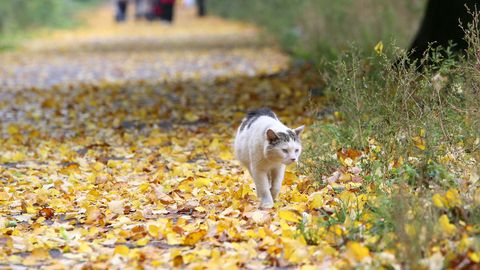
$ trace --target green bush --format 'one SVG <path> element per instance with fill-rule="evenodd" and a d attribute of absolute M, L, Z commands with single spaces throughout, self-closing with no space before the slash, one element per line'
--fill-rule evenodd
<path fill-rule="evenodd" d="M 264 0 L 260 1 L 254 0 L 231 1 L 225 0 L 208 0 L 210 10 L 214 13 L 226 17 L 253 22 L 265 28 L 277 38 L 286 50 L 296 55 L 318 60 L 334 58 L 349 48 L 350 43 L 354 42 L 362 49 L 371 48 L 380 40 L 390 40 L 394 38 L 401 46 L 406 46 L 410 41 L 419 24 L 425 2 L 424 0 L 408 0 L 404 1 L 386 0 L 338 0 L 334 1 L 324 0 Z"/>
<path fill-rule="evenodd" d="M 79 22 L 75 20 L 75 14 L 83 8 L 95 4 L 101 3 L 103 1 L 89 0 L 10 0 L 6 1 L 0 1 L 0 49 L 11 47 L 21 38 L 34 33 L 36 29 L 43 27 L 70 27 L 74 26 Z"/>
<path fill-rule="evenodd" d="M 370 50 L 370 54 L 353 49 L 331 64 L 324 75 L 334 116 L 318 120 L 306 141 L 303 170 L 325 186 L 329 184 L 325 181 L 334 171 L 344 172 L 353 167 L 360 167 L 363 190 L 356 191 L 356 196 L 368 196 L 367 201 L 362 213 L 351 215 L 357 219 L 369 217 L 367 229 L 360 231 L 344 224 L 354 224 L 355 219 L 348 223 L 343 220 L 349 209 L 339 204 L 333 213 L 315 215 L 320 221 L 310 227 L 300 224 L 299 230 L 309 243 L 318 243 L 317 231 L 327 231 L 336 224 L 341 224 L 349 234 L 344 235 L 339 248 L 349 240 L 365 241 L 373 252 L 393 250 L 397 260 L 406 269 L 419 269 L 431 254 L 430 247 L 443 245 L 447 239 L 458 243 L 461 238 L 459 234 L 445 235 L 445 228 L 440 225 L 441 221 L 451 223 L 453 228 L 467 225 L 478 229 L 480 209 L 477 196 L 479 188 L 478 180 L 480 156 L 480 77 L 478 73 L 479 61 L 480 35 L 477 16 L 474 23 L 465 30 L 470 47 L 465 57 L 454 56 L 447 47 L 433 50 L 421 61 L 430 63 L 421 69 L 407 63 L 405 53 L 391 45 L 384 50 Z M 346 150 L 363 154 L 354 161 L 346 162 L 341 157 Z M 465 250 L 455 249 L 447 260 L 451 263 L 465 255 Z M 434 196 L 449 198 L 451 205 L 443 207 L 441 202 L 433 200 Z M 472 249 L 478 248 L 478 241 L 473 241 Z"/>
<path fill-rule="evenodd" d="M 72 21 L 72 15 L 78 12 L 78 8 L 99 1 L 89 0 L 44 0 L 40 1 L 22 0 L 17 0 L 13 1 L 0 1 L 0 34 L 5 34 L 19 31 L 31 28 L 47 26 L 71 26 L 74 21 Z"/>
<path fill-rule="evenodd" d="M 440 163 L 440 159 L 461 145 L 464 152 L 474 154 L 478 151 L 479 125 L 478 109 L 480 105 L 478 94 L 480 80 L 475 70 L 476 58 L 455 60 L 447 48 L 444 53 L 438 49 L 432 54 L 433 58 L 427 60 L 434 64 L 419 71 L 415 65 L 398 64 L 397 59 L 406 58 L 398 51 L 379 54 L 374 53 L 369 57 L 362 56 L 356 51 L 347 53 L 332 65 L 327 74 L 328 95 L 331 99 L 331 103 L 337 113 L 334 121 L 318 122 L 314 127 L 313 137 L 309 139 L 314 142 L 306 152 L 313 165 L 309 171 L 319 175 L 337 166 L 335 152 L 340 147 L 362 150 L 374 144 L 382 148 L 373 154 L 375 159 L 384 161 L 382 170 L 387 170 L 388 165 L 399 160 L 407 161 L 412 157 L 417 157 L 415 164 L 416 169 L 420 170 L 419 178 L 434 178 L 442 175 L 440 171 L 432 172 L 432 162 Z M 330 155 L 316 155 L 316 153 L 333 153 Z"/>

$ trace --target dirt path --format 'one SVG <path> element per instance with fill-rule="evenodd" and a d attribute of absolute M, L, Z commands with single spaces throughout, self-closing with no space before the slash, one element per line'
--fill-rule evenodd
<path fill-rule="evenodd" d="M 137 22 L 132 20 L 124 24 L 116 24 L 113 20 L 111 7 L 106 7 L 94 12 L 83 15 L 87 21 L 86 26 L 74 31 L 59 31 L 48 33 L 42 38 L 28 42 L 20 52 L 7 53 L 0 55 L 0 87 L 17 89 L 29 87 L 46 88 L 59 84 L 68 84 L 110 82 L 120 82 L 145 80 L 158 82 L 191 79 L 211 79 L 221 77 L 249 76 L 273 73 L 285 68 L 288 61 L 287 57 L 278 51 L 263 44 L 258 37 L 258 31 L 250 26 L 237 23 L 227 23 L 216 18 L 197 19 L 194 15 L 194 10 L 180 9 L 174 26 L 159 23 Z"/>
<path fill-rule="evenodd" d="M 116 25 L 111 22 L 111 11 L 102 7 L 91 15 L 87 27 L 73 31 L 56 31 L 41 39 L 32 41 L 19 51 L 0 54 L 0 194 L 0 268 L 46 267 L 54 270 L 69 267 L 91 269 L 142 267 L 149 269 L 181 266 L 214 269 L 258 269 L 275 266 L 292 267 L 324 261 L 324 254 L 297 236 L 296 215 L 309 210 L 307 189 L 311 182 L 291 167 L 286 177 L 280 200 L 273 211 L 258 211 L 252 182 L 232 156 L 230 145 L 235 129 L 248 109 L 269 105 L 289 125 L 309 124 L 312 120 L 306 113 L 308 84 L 302 71 L 286 72 L 288 60 L 286 56 L 259 41 L 257 29 L 215 18 L 197 19 L 190 10 L 180 9 L 177 22 L 172 26 L 141 22 Z"/>

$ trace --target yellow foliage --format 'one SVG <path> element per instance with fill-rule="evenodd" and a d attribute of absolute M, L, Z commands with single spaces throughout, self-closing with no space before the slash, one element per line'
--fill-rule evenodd
<path fill-rule="evenodd" d="M 460 198 L 459 190 L 452 188 L 448 190 L 445 195 L 445 200 L 449 208 L 452 208 L 457 206 L 461 206 L 462 202 Z"/>
<path fill-rule="evenodd" d="M 347 250 L 347 256 L 350 256 L 355 260 L 359 262 L 360 262 L 365 258 L 369 256 L 369 249 L 361 244 L 357 242 L 348 242 L 346 246 Z"/>
<path fill-rule="evenodd" d="M 452 236 L 456 233 L 457 229 L 456 229 L 455 225 L 450 223 L 448 216 L 444 214 L 445 215 L 440 216 L 440 217 L 438 221 L 439 226 L 442 232 L 448 236 Z"/>
<path fill-rule="evenodd" d="M 185 238 L 183 243 L 186 245 L 194 245 L 202 239 L 207 234 L 206 230 L 200 229 L 189 233 Z"/>
<path fill-rule="evenodd" d="M 437 193 L 432 196 L 432 200 L 435 206 L 439 208 L 444 208 L 446 203 L 444 199 L 440 194 Z"/>
<path fill-rule="evenodd" d="M 375 45 L 374 49 L 377 54 L 381 55 L 383 52 L 383 50 L 384 46 L 382 41 L 380 41 Z"/>
<path fill-rule="evenodd" d="M 124 256 L 128 256 L 130 251 L 129 247 L 128 247 L 124 245 L 117 245 L 114 250 L 114 254 L 118 254 Z"/>
<path fill-rule="evenodd" d="M 301 218 L 299 214 L 294 211 L 286 209 L 283 209 L 278 211 L 278 215 L 280 218 L 290 222 L 294 222 L 296 223 L 300 222 Z"/>
<path fill-rule="evenodd" d="M 309 205 L 311 209 L 321 208 L 324 205 L 323 196 L 324 198 L 323 194 L 319 193 L 320 192 L 315 192 L 310 195 L 309 200 L 310 201 Z"/>
<path fill-rule="evenodd" d="M 422 137 L 418 136 L 416 136 L 412 138 L 412 140 L 414 144 L 418 149 L 422 150 L 422 151 L 426 149 L 426 145 L 425 141 Z"/>

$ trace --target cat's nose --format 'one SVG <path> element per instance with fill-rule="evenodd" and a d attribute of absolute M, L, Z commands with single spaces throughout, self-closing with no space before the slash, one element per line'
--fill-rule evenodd
<path fill-rule="evenodd" d="M 291 161 L 294 162 L 296 161 L 296 158 L 291 158 Z"/>

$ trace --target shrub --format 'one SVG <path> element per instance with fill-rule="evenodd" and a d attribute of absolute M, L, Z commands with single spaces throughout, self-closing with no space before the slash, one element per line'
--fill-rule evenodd
<path fill-rule="evenodd" d="M 0 1 L 0 37 L 6 35 L 11 35 L 29 29 L 47 26 L 63 27 L 70 26 L 76 23 L 72 18 L 79 8 L 99 2 L 94 0 L 44 0 L 40 1 L 22 0 L 16 0 L 14 1 Z"/>
<path fill-rule="evenodd" d="M 308 243 L 315 244 L 321 239 L 317 232 L 324 232 L 339 223 L 346 240 L 334 243 L 339 250 L 343 250 L 348 240 L 365 243 L 372 252 L 381 253 L 388 250 L 394 254 L 396 263 L 406 269 L 424 268 L 434 254 L 435 248 L 444 248 L 445 266 L 453 268 L 462 262 L 467 265 L 474 264 L 475 259 L 469 259 L 467 255 L 479 250 L 478 239 L 471 237 L 469 227 L 478 229 L 480 208 L 478 203 L 480 191 L 478 179 L 480 156 L 479 95 L 480 77 L 478 72 L 480 67 L 478 18 L 476 14 L 474 24 L 464 27 L 470 47 L 465 57 L 454 56 L 448 48 L 439 48 L 427 53 L 422 62 L 430 64 L 418 69 L 415 63 L 408 63 L 404 52 L 391 46 L 383 50 L 379 46 L 368 55 L 352 49 L 335 62 L 325 71 L 330 101 L 334 112 L 333 116 L 319 119 L 310 133 L 305 150 L 304 172 L 322 183 L 326 191 L 339 186 L 350 186 L 348 178 L 332 183 L 326 181 L 333 172 L 348 175 L 353 166 L 361 169 L 359 187 L 350 192 L 350 196 L 357 198 L 366 198 L 365 206 L 357 213 L 351 214 L 357 208 L 345 207 L 342 200 L 343 191 L 334 195 L 337 201 L 328 206 L 334 210 L 324 215 L 321 210 L 313 216 L 314 224 L 309 227 L 301 223 L 299 230 Z M 350 213 L 351 221 L 345 221 L 345 213 Z"/>
<path fill-rule="evenodd" d="M 334 1 L 320 0 L 293 1 L 287 0 L 266 0 L 262 1 L 250 0 L 236 1 L 212 0 L 208 2 L 210 8 L 213 12 L 222 16 L 253 22 L 265 28 L 279 40 L 284 49 L 296 55 L 318 60 L 335 58 L 343 51 L 347 50 L 350 43 L 354 41 L 362 49 L 370 48 L 379 40 L 389 40 L 394 36 L 401 46 L 407 45 L 417 28 L 425 2 L 421 0 L 396 1 L 392 0 L 338 0 Z"/>

